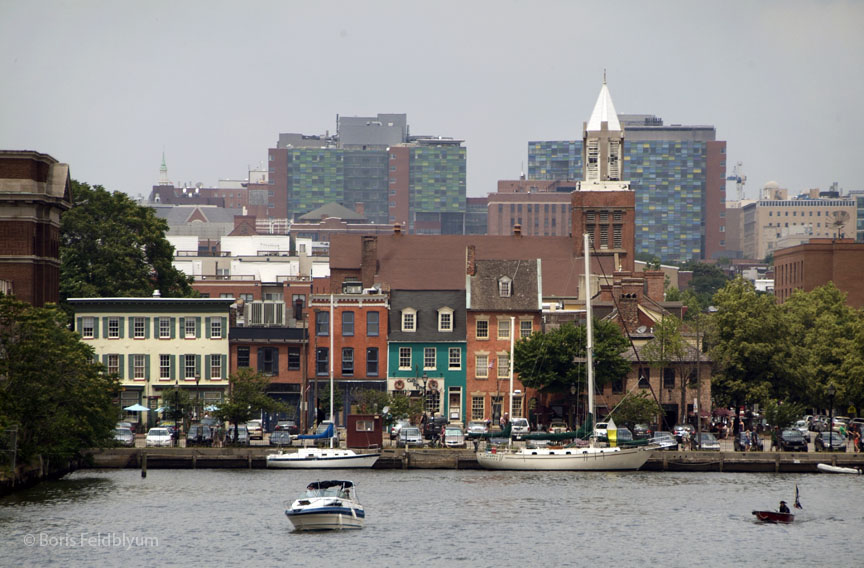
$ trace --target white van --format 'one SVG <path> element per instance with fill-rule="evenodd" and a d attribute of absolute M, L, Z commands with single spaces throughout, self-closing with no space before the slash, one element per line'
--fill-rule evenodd
<path fill-rule="evenodd" d="M 516 438 L 521 438 L 521 436 L 530 432 L 530 426 L 527 418 L 518 417 L 511 419 L 511 435 Z"/>

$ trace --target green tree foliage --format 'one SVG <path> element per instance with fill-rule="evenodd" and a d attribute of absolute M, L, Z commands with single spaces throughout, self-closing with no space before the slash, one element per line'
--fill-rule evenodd
<path fill-rule="evenodd" d="M 758 294 L 752 284 L 738 277 L 715 294 L 715 305 L 717 312 L 712 315 L 709 341 L 712 346 L 709 353 L 716 366 L 713 376 L 712 393 L 718 406 L 725 406 L 766 401 L 771 398 L 785 399 L 789 396 L 788 369 L 788 331 L 780 310 L 772 296 Z"/>
<path fill-rule="evenodd" d="M 651 367 L 659 370 L 661 378 L 668 368 L 672 368 L 676 376 L 676 383 L 679 388 L 680 397 L 678 422 L 686 422 L 687 394 L 688 380 L 695 368 L 694 351 L 690 344 L 682 334 L 683 322 L 672 315 L 667 315 L 654 325 L 654 338 L 641 349 L 640 355 Z"/>
<path fill-rule="evenodd" d="M 694 298 L 681 299 L 692 310 L 700 312 L 712 304 L 712 300 L 716 292 L 724 287 L 730 279 L 726 272 L 716 265 L 691 261 L 681 266 L 681 270 L 692 271 L 693 275 L 687 291 L 693 294 Z"/>
<path fill-rule="evenodd" d="M 323 383 L 323 388 L 319 387 L 318 396 L 318 404 L 325 412 L 325 414 L 329 414 L 330 408 L 330 383 L 328 381 Z M 334 413 L 338 414 L 343 409 L 344 405 L 341 388 L 340 390 L 337 386 L 334 392 L 334 396 L 333 403 Z M 334 418 L 330 417 L 331 421 Z"/>
<path fill-rule="evenodd" d="M 626 396 L 613 411 L 612 416 L 618 424 L 627 425 L 631 427 L 635 424 L 640 423 L 654 423 L 659 415 L 663 412 L 659 404 L 646 392 L 643 391 L 639 393 Z"/>
<path fill-rule="evenodd" d="M 0 426 L 18 426 L 19 462 L 26 462 L 39 455 L 52 459 L 68 459 L 80 454 L 85 449 L 107 445 L 113 441 L 113 428 L 119 416 L 114 400 L 120 390 L 115 378 L 105 375 L 103 366 L 95 361 L 92 348 L 81 342 L 79 336 L 68 329 L 65 315 L 57 307 L 37 308 L 0 294 Z"/>
<path fill-rule="evenodd" d="M 390 416 L 394 419 L 418 419 L 423 413 L 423 405 L 422 400 L 409 397 L 401 392 L 395 392 L 390 397 Z"/>
<path fill-rule="evenodd" d="M 173 267 L 173 248 L 166 239 L 167 223 L 155 216 L 153 209 L 138 205 L 122 192 L 111 193 L 98 185 L 92 186 L 72 180 L 73 207 L 62 216 L 60 253 L 61 263 L 60 295 L 63 300 L 70 297 L 148 297 L 157 289 L 165 297 L 186 297 L 194 295 L 191 285 L 192 279 Z"/>
<path fill-rule="evenodd" d="M 270 379 L 259 372 L 255 372 L 249 368 L 240 368 L 229 376 L 229 393 L 228 400 L 222 403 L 214 413 L 217 419 L 228 422 L 234 426 L 234 439 L 236 439 L 238 426 L 260 416 L 261 411 L 272 413 L 287 411 L 285 405 L 268 396 L 267 389 L 270 383 Z"/>
<path fill-rule="evenodd" d="M 567 323 L 546 333 L 536 333 L 517 342 L 514 348 L 514 372 L 518 373 L 520 381 L 527 387 L 547 392 L 568 392 L 572 384 L 583 389 L 586 385 L 585 363 L 574 363 L 574 358 L 585 358 L 587 338 L 585 326 L 577 326 L 571 323 Z M 594 320 L 594 352 L 595 382 L 599 385 L 604 385 L 627 374 L 630 369 L 630 362 L 620 355 L 629 348 L 629 343 L 615 323 L 601 320 Z"/>
<path fill-rule="evenodd" d="M 164 412 L 164 416 L 174 421 L 176 425 L 184 424 L 187 432 L 191 416 L 194 409 L 194 405 L 188 391 L 178 387 L 171 387 L 163 391 L 162 396 L 163 405 L 170 409 Z"/>
<path fill-rule="evenodd" d="M 372 389 L 362 389 L 357 395 L 355 401 L 357 408 L 357 412 L 361 414 L 368 414 L 381 413 L 384 408 L 391 405 L 391 397 L 385 390 Z"/>
<path fill-rule="evenodd" d="M 785 403 L 772 399 L 764 403 L 764 416 L 769 425 L 778 426 L 782 429 L 792 426 L 800 417 L 804 415 L 804 405 L 796 403 Z"/>

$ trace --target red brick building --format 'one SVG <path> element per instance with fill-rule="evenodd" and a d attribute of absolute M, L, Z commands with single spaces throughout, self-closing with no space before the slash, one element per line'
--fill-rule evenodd
<path fill-rule="evenodd" d="M 864 243 L 858 243 L 851 239 L 839 239 L 817 238 L 803 244 L 778 250 L 774 254 L 775 278 L 774 292 L 780 304 L 789 298 L 795 289 L 810 291 L 831 281 L 836 287 L 847 294 L 847 305 L 858 308 L 864 307 L 864 280 L 861 276 L 864 263 Z"/>
<path fill-rule="evenodd" d="M 71 207 L 69 167 L 48 155 L 32 151 L 0 151 L 0 291 L 36 306 L 59 302 L 59 286 L 60 266 L 59 253 L 61 213 Z"/>

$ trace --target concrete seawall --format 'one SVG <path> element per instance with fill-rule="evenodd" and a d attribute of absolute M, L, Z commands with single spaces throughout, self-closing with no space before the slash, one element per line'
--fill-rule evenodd
<path fill-rule="evenodd" d="M 829 453 L 743 452 L 655 451 L 642 470 L 661 471 L 793 473 L 817 473 L 817 463 L 826 463 L 838 466 L 864 468 L 864 454 Z M 118 448 L 94 450 L 92 464 L 84 467 L 101 468 L 141 468 L 146 454 L 146 467 L 150 469 L 212 469 L 231 468 L 260 469 L 266 467 L 266 456 L 276 450 L 266 447 L 240 448 Z M 385 448 L 373 469 L 479 469 L 473 450 L 451 449 L 401 449 Z"/>

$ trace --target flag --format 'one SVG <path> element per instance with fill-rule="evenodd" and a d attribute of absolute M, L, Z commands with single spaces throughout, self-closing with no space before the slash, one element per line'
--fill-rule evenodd
<path fill-rule="evenodd" d="M 794 508 L 803 510 L 803 508 L 799 500 L 799 493 L 798 488 L 796 483 L 795 488 L 795 499 Z"/>

